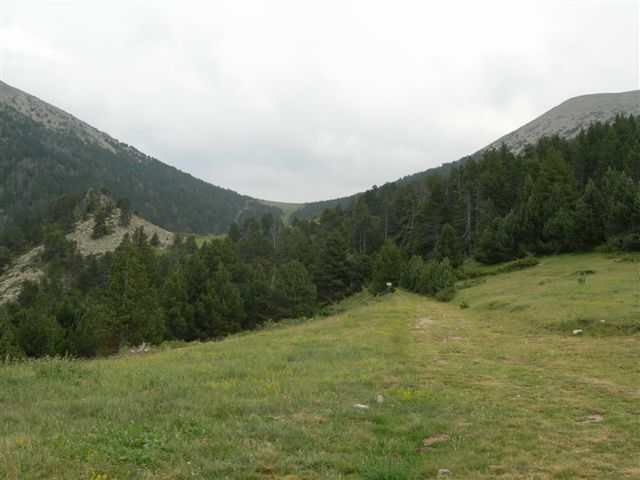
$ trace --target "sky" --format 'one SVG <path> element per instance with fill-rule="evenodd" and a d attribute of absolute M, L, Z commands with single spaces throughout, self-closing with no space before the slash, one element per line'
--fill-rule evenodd
<path fill-rule="evenodd" d="M 118 139 L 206 181 L 262 199 L 297 202 L 320 200 L 350 194 L 469 155 L 570 97 L 588 93 L 626 91 L 640 88 L 639 43 L 640 0 L 383 1 L 233 0 L 153 0 L 2 0 L 0 15 L 0 80 L 46 100 Z"/>

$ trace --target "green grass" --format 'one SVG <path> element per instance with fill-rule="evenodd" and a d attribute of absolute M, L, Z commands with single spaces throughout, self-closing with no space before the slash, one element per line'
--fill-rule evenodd
<path fill-rule="evenodd" d="M 297 211 L 304 207 L 305 205 L 304 203 L 300 203 L 278 202 L 276 201 L 258 200 L 265 205 L 279 208 L 283 213 L 282 221 L 286 224 L 288 224 L 290 220 L 292 215 Z"/>
<path fill-rule="evenodd" d="M 185 238 L 190 236 L 194 237 L 196 243 L 198 247 L 202 247 L 203 244 L 212 240 L 220 239 L 224 239 L 226 236 L 226 234 L 185 234 L 184 236 Z"/>
<path fill-rule="evenodd" d="M 484 277 L 475 285 L 460 291 L 452 304 L 443 304 L 404 291 L 376 299 L 363 294 L 349 300 L 330 317 L 283 325 L 217 342 L 190 345 L 171 350 L 92 361 L 46 360 L 0 367 L 0 479 L 97 479 L 100 473 L 109 479 L 365 479 L 374 480 L 435 478 L 439 469 L 451 470 L 451 478 L 510 479 L 640 478 L 640 335 L 617 331 L 575 335 L 561 325 L 586 317 L 626 326 L 640 317 L 638 264 L 595 255 L 544 258 L 538 266 L 513 273 Z M 594 270 L 582 284 L 577 280 L 580 270 Z M 369 405 L 368 411 L 352 407 L 359 403 Z"/>

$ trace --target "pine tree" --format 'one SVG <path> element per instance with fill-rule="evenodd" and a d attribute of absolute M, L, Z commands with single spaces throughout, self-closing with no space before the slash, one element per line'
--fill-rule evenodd
<path fill-rule="evenodd" d="M 131 215 L 130 203 L 128 199 L 119 199 L 116 205 L 119 210 L 120 210 L 119 223 L 121 226 L 126 227 L 130 225 L 132 214 Z"/>
<path fill-rule="evenodd" d="M 455 229 L 449 224 L 445 224 L 442 229 L 434 250 L 434 258 L 440 261 L 447 257 L 454 268 L 460 266 L 463 260 L 463 245 Z"/>
<path fill-rule="evenodd" d="M 98 239 L 110 234 L 111 230 L 107 223 L 109 217 L 106 208 L 99 208 L 94 217 L 94 226 L 92 232 L 92 239 Z"/>
<path fill-rule="evenodd" d="M 154 247 L 159 247 L 160 245 L 160 241 L 157 232 L 154 232 L 154 233 L 149 242 L 150 245 Z"/>
<path fill-rule="evenodd" d="M 4 361 L 23 358 L 24 354 L 20 347 L 19 347 L 14 326 L 11 323 L 8 315 L 4 309 L 0 309 L 0 364 Z"/>
<path fill-rule="evenodd" d="M 340 233 L 335 231 L 328 234 L 321 248 L 318 262 L 315 267 L 315 282 L 317 286 L 319 299 L 324 302 L 330 302 L 338 300 L 344 297 L 349 291 L 350 284 L 347 257 L 348 252 L 346 242 Z"/>
<path fill-rule="evenodd" d="M 62 353 L 60 347 L 63 337 L 63 333 L 55 318 L 48 310 L 45 304 L 41 303 L 36 303 L 29 308 L 20 311 L 17 318 L 14 320 L 14 324 L 18 325 L 16 334 L 19 348 L 28 356 L 32 357 L 53 356 Z"/>
<path fill-rule="evenodd" d="M 278 267 L 273 288 L 275 305 L 278 312 L 278 316 L 282 318 L 295 318 L 307 316 L 311 316 L 314 310 L 317 296 L 317 292 L 310 275 L 302 263 L 294 260 L 286 263 Z"/>
<path fill-rule="evenodd" d="M 606 207 L 601 193 L 593 181 L 589 179 L 583 195 L 576 204 L 576 231 L 580 242 L 583 247 L 588 248 L 598 245 L 604 241 L 604 231 Z"/>
<path fill-rule="evenodd" d="M 210 280 L 207 282 L 205 291 L 199 305 L 199 315 L 200 321 L 204 323 L 205 331 L 208 337 L 217 337 L 224 336 L 239 331 L 244 320 L 245 314 L 243 302 L 238 287 L 232 283 L 230 274 L 221 264 L 218 269 Z"/>
<path fill-rule="evenodd" d="M 390 241 L 386 241 L 378 253 L 375 260 L 373 269 L 372 278 L 369 289 L 374 294 L 378 294 L 387 290 L 387 284 L 390 283 L 393 287 L 397 287 L 403 274 L 404 266 L 404 260 L 402 252 L 395 244 Z"/>
<path fill-rule="evenodd" d="M 133 243 L 121 245 L 116 253 L 112 268 L 109 285 L 109 295 L 115 317 L 121 329 L 121 341 L 128 344 L 136 345 L 145 342 L 159 342 L 164 337 L 164 321 L 155 289 L 139 252 Z"/>

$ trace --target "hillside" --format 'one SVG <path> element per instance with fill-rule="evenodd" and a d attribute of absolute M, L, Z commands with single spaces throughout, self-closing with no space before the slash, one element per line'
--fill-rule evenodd
<path fill-rule="evenodd" d="M 579 131 L 596 122 L 606 123 L 611 120 L 617 115 L 640 115 L 640 90 L 619 93 L 608 93 L 585 95 L 572 98 L 555 107 L 516 130 L 500 138 L 483 149 L 498 148 L 504 143 L 513 153 L 520 153 L 527 145 L 531 145 L 544 136 L 558 135 L 563 138 L 571 138 L 577 135 Z"/>
<path fill-rule="evenodd" d="M 573 138 L 583 129 L 596 122 L 605 123 L 612 120 L 616 115 L 640 115 L 640 90 L 627 92 L 592 94 L 575 97 L 564 102 L 510 133 L 506 134 L 477 152 L 471 154 L 459 160 L 407 176 L 390 183 L 404 184 L 422 181 L 429 176 L 446 174 L 453 166 L 462 163 L 469 158 L 477 158 L 484 152 L 492 148 L 498 148 L 503 144 L 511 151 L 516 154 L 521 153 L 527 145 L 533 145 L 541 138 L 557 135 L 563 138 Z M 309 203 L 294 213 L 295 218 L 311 218 L 320 214 L 326 208 L 347 207 L 360 193 L 346 197 Z"/>
<path fill-rule="evenodd" d="M 92 215 L 86 219 L 77 223 L 71 232 L 66 235 L 67 239 L 74 242 L 78 253 L 83 256 L 98 255 L 114 251 L 121 243 L 125 235 L 133 236 L 137 229 L 141 228 L 149 238 L 157 236 L 160 248 L 165 248 L 174 242 L 174 234 L 155 225 L 136 215 L 132 215 L 129 224 L 124 226 L 117 221 L 121 211 L 115 209 L 111 218 L 107 220 L 110 231 L 107 235 L 96 239 L 92 237 L 96 217 Z M 44 264 L 41 259 L 44 248 L 40 245 L 34 248 L 15 259 L 5 272 L 0 272 L 0 306 L 17 298 L 23 285 L 27 281 L 38 282 L 44 275 Z"/>
<path fill-rule="evenodd" d="M 27 221 L 37 221 L 52 200 L 65 193 L 82 193 L 91 188 L 109 190 L 115 198 L 128 198 L 136 211 L 153 223 L 172 231 L 204 233 L 224 233 L 232 222 L 248 217 L 268 213 L 281 216 L 280 209 L 266 205 L 252 198 L 207 183 L 144 154 L 133 147 L 118 141 L 67 113 L 33 96 L 0 82 L 0 231 Z"/>
<path fill-rule="evenodd" d="M 90 361 L 42 360 L 0 367 L 0 477 L 10 480 L 25 478 L 146 479 L 224 478 L 235 479 L 410 479 L 443 477 L 485 479 L 638 478 L 640 471 L 637 405 L 640 398 L 640 336 L 631 334 L 640 312 L 637 257 L 613 258 L 592 254 L 543 258 L 541 264 L 526 271 L 482 277 L 466 284 L 451 305 L 401 291 L 376 299 L 363 295 L 347 300 L 334 315 L 233 337 L 220 342 L 181 345 L 175 349 Z M 591 271 L 584 282 L 578 280 L 585 271 Z"/>

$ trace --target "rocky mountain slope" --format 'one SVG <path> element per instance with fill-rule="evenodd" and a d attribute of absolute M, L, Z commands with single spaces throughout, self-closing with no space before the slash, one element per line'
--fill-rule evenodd
<path fill-rule="evenodd" d="M 515 153 L 521 152 L 527 144 L 532 144 L 542 137 L 557 135 L 566 138 L 571 138 L 594 122 L 606 122 L 613 119 L 617 115 L 640 115 L 640 90 L 617 93 L 606 93 L 583 95 L 569 99 L 519 128 L 501 137 L 474 154 L 453 162 L 410 175 L 396 181 L 401 183 L 421 181 L 427 176 L 446 172 L 452 165 L 492 148 L 498 148 L 503 144 Z M 309 203 L 297 211 L 293 215 L 300 218 L 309 218 L 319 214 L 322 210 L 340 205 L 347 206 L 358 194 L 341 198 Z"/>
<path fill-rule="evenodd" d="M 516 130 L 500 138 L 483 149 L 498 148 L 503 144 L 516 154 L 522 151 L 527 144 L 532 144 L 544 136 L 558 135 L 564 138 L 570 138 L 578 134 L 580 130 L 596 122 L 606 122 L 612 119 L 617 115 L 640 115 L 640 90 L 619 93 L 608 93 L 585 95 L 572 98 L 564 102 Z"/>
<path fill-rule="evenodd" d="M 0 230 L 37 218 L 52 200 L 63 194 L 105 188 L 116 198 L 129 198 L 132 208 L 154 223 L 173 231 L 211 233 L 224 233 L 230 224 L 248 216 L 256 216 L 265 213 L 282 214 L 280 209 L 239 193 L 210 184 L 163 163 L 115 139 L 67 113 L 33 96 L 0 82 Z"/>
<path fill-rule="evenodd" d="M 132 235 L 137 229 L 142 228 L 149 238 L 157 236 L 159 243 L 158 248 L 165 248 L 173 243 L 175 234 L 151 223 L 139 216 L 133 214 L 128 225 L 123 227 L 118 220 L 121 212 L 115 208 L 113 214 L 107 221 L 110 233 L 100 238 L 94 239 L 92 235 L 96 218 L 92 215 L 76 224 L 74 230 L 66 235 L 67 239 L 75 242 L 78 253 L 83 256 L 98 255 L 113 251 L 117 248 L 126 234 Z M 39 246 L 17 258 L 7 270 L 0 275 L 0 305 L 16 299 L 24 282 L 29 281 L 38 281 L 44 274 L 43 270 L 44 266 L 40 258 L 44 247 Z"/>

